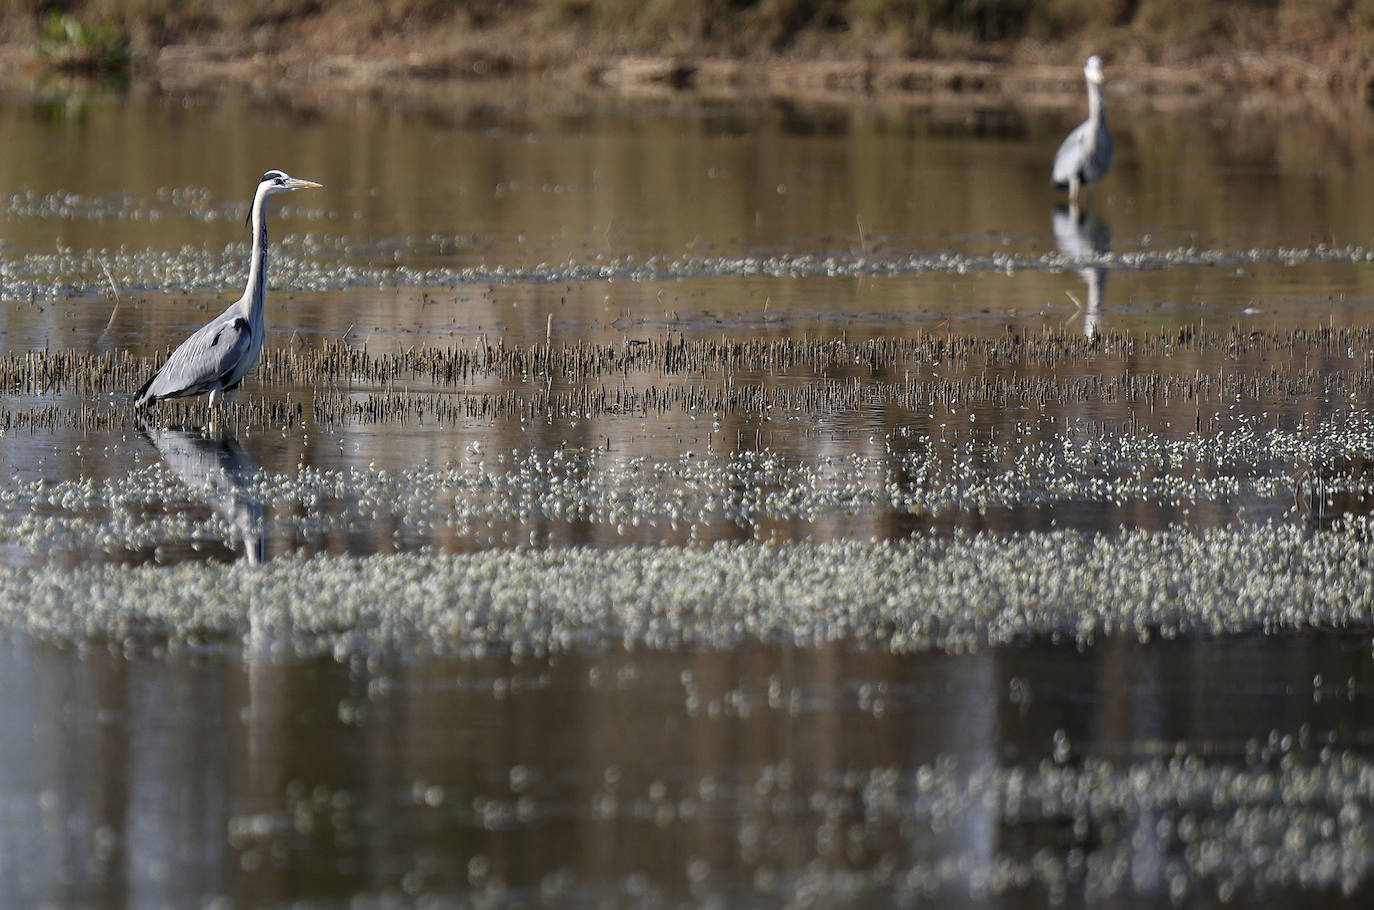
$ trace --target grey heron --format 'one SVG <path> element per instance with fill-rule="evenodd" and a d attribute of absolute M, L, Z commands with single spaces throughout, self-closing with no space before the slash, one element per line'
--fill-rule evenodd
<path fill-rule="evenodd" d="M 242 296 L 222 313 L 187 338 L 169 357 L 137 393 L 134 407 L 139 408 L 162 399 L 194 396 L 209 393 L 212 407 L 222 396 L 226 403 L 231 400 L 244 376 L 257 362 L 263 345 L 265 330 L 263 313 L 266 287 L 267 236 L 265 223 L 267 202 L 273 196 L 298 189 L 321 187 L 320 183 L 291 177 L 280 170 L 269 170 L 261 178 L 254 197 L 249 218 L 252 229 L 252 251 L 247 286 Z"/>
<path fill-rule="evenodd" d="M 1087 59 L 1084 69 L 1089 99 L 1089 118 L 1070 132 L 1057 151 L 1052 170 L 1052 180 L 1057 187 L 1069 189 L 1069 203 L 1076 206 L 1080 189 L 1097 181 L 1107 172 L 1111 162 L 1113 147 L 1106 121 L 1103 93 L 1103 73 L 1101 59 L 1094 54 Z"/>

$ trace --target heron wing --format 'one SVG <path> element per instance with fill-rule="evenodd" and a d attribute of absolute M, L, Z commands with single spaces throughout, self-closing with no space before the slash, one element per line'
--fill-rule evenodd
<path fill-rule="evenodd" d="M 1113 144 L 1104 120 L 1098 131 L 1091 157 L 1091 178 L 1097 179 L 1103 176 L 1110 167 L 1113 153 Z"/>
<path fill-rule="evenodd" d="M 193 334 L 180 345 L 138 393 L 137 402 L 196 395 L 223 385 L 243 362 L 251 347 L 251 327 L 244 317 L 226 315 L 208 324 Z"/>
<path fill-rule="evenodd" d="M 1052 180 L 1056 186 L 1065 186 L 1080 172 L 1090 153 L 1091 123 L 1085 120 L 1069 133 L 1057 151 L 1052 168 Z"/>

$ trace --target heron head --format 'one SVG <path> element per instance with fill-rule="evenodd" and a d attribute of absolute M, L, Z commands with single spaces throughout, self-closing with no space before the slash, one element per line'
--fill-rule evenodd
<path fill-rule="evenodd" d="M 307 180 L 294 178 L 279 170 L 273 169 L 265 172 L 260 181 L 255 195 L 264 201 L 274 195 L 304 188 L 322 188 L 322 184 Z M 251 209 L 245 220 L 245 224 L 251 224 Z"/>
<path fill-rule="evenodd" d="M 259 187 L 259 192 L 264 192 L 269 195 L 273 195 L 303 188 L 320 188 L 322 184 L 307 180 L 294 178 L 279 170 L 274 169 L 266 171 L 260 180 Z"/>
<path fill-rule="evenodd" d="M 1103 84 L 1104 78 L 1101 58 L 1096 55 L 1092 55 L 1087 60 L 1084 69 L 1084 75 L 1089 82 L 1099 85 Z"/>

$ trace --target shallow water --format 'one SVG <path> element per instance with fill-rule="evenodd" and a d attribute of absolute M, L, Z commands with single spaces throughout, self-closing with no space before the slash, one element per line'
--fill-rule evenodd
<path fill-rule="evenodd" d="M 1306 113 L 1111 108 L 1118 158 L 1079 218 L 1048 183 L 1048 162 L 1079 106 L 963 108 L 599 98 L 468 90 L 406 104 L 151 96 L 0 100 L 0 354 L 42 349 L 108 358 L 86 382 L 4 363 L 0 585 L 46 599 L 7 616 L 0 685 L 0 892 L 6 905 L 660 905 L 1177 904 L 1358 905 L 1371 880 L 1370 591 L 1358 557 L 1374 486 L 1374 373 L 1371 369 L 1374 131 L 1366 111 Z M 268 354 L 233 412 L 203 433 L 204 411 L 174 407 L 140 427 L 128 396 L 162 353 L 238 295 L 248 255 L 245 197 L 267 166 L 326 183 L 274 208 Z M 879 541 L 933 541 L 943 587 L 886 592 L 850 575 Z M 387 612 L 420 590 L 432 555 L 445 562 L 454 617 Z M 718 593 L 773 567 L 778 612 L 737 616 Z M 298 590 L 354 578 L 367 610 Z M 1109 560 L 1121 592 L 1071 610 L 1094 589 L 1094 559 Z M 211 596 L 221 579 L 232 592 L 271 582 L 280 602 Z M 710 598 L 702 563 L 726 564 Z"/>
<path fill-rule="evenodd" d="M 687 653 L 614 651 L 544 660 L 415 658 L 390 654 L 337 662 L 226 661 L 212 656 L 142 656 L 5 641 L 4 891 L 6 903 L 285 905 L 303 899 L 311 906 L 406 905 L 424 896 L 452 905 L 779 905 L 966 904 L 972 894 L 1001 904 L 1024 892 L 1077 906 L 1235 900 L 1296 906 L 1357 904 L 1368 873 L 1370 733 L 1361 723 L 1373 690 L 1367 638 L 1310 634 L 1283 640 L 1261 635 L 1169 641 L 1146 648 L 1117 639 L 1084 651 L 1043 643 L 979 654 L 899 658 L 840 647 Z"/>

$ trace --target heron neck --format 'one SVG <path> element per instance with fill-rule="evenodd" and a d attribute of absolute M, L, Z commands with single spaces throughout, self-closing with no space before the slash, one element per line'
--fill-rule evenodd
<path fill-rule="evenodd" d="M 1105 110 L 1102 84 L 1089 81 L 1087 85 L 1089 102 L 1089 120 L 1095 124 L 1101 124 L 1105 122 Z"/>
<path fill-rule="evenodd" d="M 243 299 L 250 323 L 256 326 L 262 324 L 266 284 L 267 252 L 268 241 L 265 218 L 268 195 L 260 192 L 255 198 L 251 215 L 252 233 L 252 246 L 250 268 L 247 286 Z"/>

